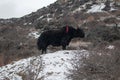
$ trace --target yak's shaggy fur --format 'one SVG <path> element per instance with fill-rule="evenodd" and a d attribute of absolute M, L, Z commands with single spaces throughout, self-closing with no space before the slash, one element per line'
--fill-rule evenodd
<path fill-rule="evenodd" d="M 39 38 L 38 37 L 37 45 L 39 50 L 42 50 L 42 55 L 45 51 L 46 54 L 46 50 L 48 46 L 48 45 L 57 46 L 62 46 L 62 49 L 66 49 L 66 46 L 69 45 L 70 42 L 72 38 L 78 37 L 83 38 L 85 35 L 83 30 L 79 28 L 75 29 L 73 27 L 69 26 L 68 27 L 68 28 L 65 27 L 67 26 L 64 27 L 60 29 L 54 30 L 50 30 L 43 32 Z M 69 30 L 66 30 L 67 28 Z"/>

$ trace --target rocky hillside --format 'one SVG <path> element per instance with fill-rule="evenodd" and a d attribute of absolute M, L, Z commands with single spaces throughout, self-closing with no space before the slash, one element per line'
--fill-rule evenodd
<path fill-rule="evenodd" d="M 119 11 L 120 7 L 120 1 L 118 0 L 75 0 L 59 0 L 54 3 L 49 5 L 50 6 L 44 7 L 40 9 L 35 12 L 33 12 L 30 14 L 24 16 L 20 18 L 14 18 L 5 20 L 3 19 L 0 20 L 0 24 L 2 25 L 6 24 L 5 25 L 29 26 L 33 26 L 37 28 L 42 28 L 44 29 L 49 28 L 53 28 L 60 27 L 67 24 L 79 26 L 79 27 L 85 23 L 87 23 L 95 20 L 99 21 L 98 20 L 102 21 L 109 18 L 117 18 L 114 20 L 118 20 L 119 22 L 119 15 L 120 17 Z"/>
<path fill-rule="evenodd" d="M 66 24 L 71 25 L 74 27 L 79 27 L 83 28 L 86 34 L 86 37 L 80 42 L 77 43 L 77 48 L 74 47 L 74 48 L 70 46 L 68 49 L 81 49 L 79 48 L 89 49 L 93 48 L 98 45 L 101 45 L 101 43 L 105 42 L 109 44 L 110 43 L 114 43 L 114 41 L 119 41 L 120 39 L 120 1 L 118 0 L 57 0 L 56 2 L 40 9 L 35 12 L 33 12 L 20 18 L 2 19 L 0 19 L 0 65 L 4 65 L 10 63 L 11 61 L 18 60 L 22 58 L 24 58 L 35 55 L 40 54 L 36 47 L 36 41 L 37 39 L 35 35 L 41 34 L 40 33 L 41 31 L 51 29 L 59 28 Z M 54 51 L 57 49 L 55 48 L 56 49 L 50 47 L 49 50 Z M 74 45 L 76 41 L 74 39 L 72 44 L 71 42 L 71 45 Z M 82 43 L 84 45 L 81 47 Z"/>

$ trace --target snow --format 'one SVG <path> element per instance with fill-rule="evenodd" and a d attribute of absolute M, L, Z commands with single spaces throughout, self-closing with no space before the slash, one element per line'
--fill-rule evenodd
<path fill-rule="evenodd" d="M 29 23 L 25 23 L 23 24 L 24 26 L 33 24 L 31 22 Z"/>
<path fill-rule="evenodd" d="M 53 54 L 46 54 L 48 55 L 44 56 L 43 61 L 44 64 L 42 65 L 46 65 L 48 66 L 44 67 L 42 72 L 44 72 L 39 74 L 43 76 L 40 76 L 40 77 L 44 76 L 46 78 L 43 80 L 53 80 L 51 79 L 58 80 L 64 80 L 65 78 L 65 74 L 67 74 L 68 73 L 67 68 L 71 69 L 72 67 L 72 66 L 69 62 L 74 55 L 75 54 L 73 54 L 69 51 L 59 51 Z M 51 75 L 50 77 L 48 74 L 48 73 Z"/>
<path fill-rule="evenodd" d="M 35 39 L 39 37 L 40 35 L 38 31 L 33 31 L 29 33 L 28 36 L 29 37 L 35 38 Z"/>
<path fill-rule="evenodd" d="M 105 7 L 104 3 L 100 3 L 102 4 L 96 4 L 90 7 L 92 8 L 88 10 L 87 13 L 91 13 L 100 12 L 104 12 L 101 10 Z"/>
<path fill-rule="evenodd" d="M 41 16 L 36 20 L 39 20 L 43 18 L 45 16 L 41 15 L 43 16 Z"/>
<path fill-rule="evenodd" d="M 49 23 L 52 19 L 53 21 L 53 18 L 49 16 L 52 14 L 49 13 L 45 15 L 47 15 L 47 20 Z"/>
<path fill-rule="evenodd" d="M 74 13 L 78 12 L 82 10 L 83 9 L 79 7 L 79 8 L 76 9 L 72 12 Z"/>
<path fill-rule="evenodd" d="M 52 18 L 47 18 L 47 21 L 49 22 L 54 19 Z"/>
<path fill-rule="evenodd" d="M 22 24 L 25 25 L 27 25 L 27 23 Z"/>
<path fill-rule="evenodd" d="M 103 3 L 99 3 L 101 4 L 95 4 L 90 7 L 92 8 L 88 10 L 87 13 L 91 13 L 100 12 L 105 12 L 101 9 L 105 8 L 105 4 Z M 112 3 L 110 4 L 111 8 L 110 11 L 112 11 L 117 10 L 113 8 L 114 3 Z"/>
<path fill-rule="evenodd" d="M 88 51 L 84 50 L 66 50 L 62 51 L 58 51 L 53 53 L 49 53 L 37 56 L 32 57 L 25 59 L 20 60 L 16 62 L 14 62 L 5 66 L 1 67 L 0 68 L 0 80 L 6 80 L 4 79 L 15 80 L 24 80 L 26 79 L 22 79 L 26 76 L 25 75 L 29 78 L 31 78 L 26 80 L 35 80 L 37 79 L 41 80 L 39 79 L 46 80 L 71 80 L 67 78 L 67 75 L 70 73 L 69 70 L 73 69 L 73 66 L 71 65 L 76 63 L 72 63 L 76 55 L 76 54 L 80 54 L 82 56 L 80 57 L 79 57 L 80 59 L 83 56 L 87 56 L 89 53 Z M 30 76 L 32 73 L 32 77 Z"/>
<path fill-rule="evenodd" d="M 109 49 L 110 49 L 110 50 L 115 48 L 115 46 L 114 45 L 110 45 L 105 48 Z"/>

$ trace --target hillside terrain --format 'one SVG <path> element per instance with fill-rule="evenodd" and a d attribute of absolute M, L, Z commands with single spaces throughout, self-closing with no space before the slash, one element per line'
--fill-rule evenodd
<path fill-rule="evenodd" d="M 3 65 L 15 60 L 19 60 L 19 59 L 28 57 L 29 56 L 40 54 L 40 53 L 37 49 L 36 43 L 37 39 L 37 37 L 30 37 L 36 35 L 40 36 L 39 35 L 40 33 L 45 30 L 54 29 L 62 27 L 67 24 L 73 26 L 74 28 L 79 27 L 83 28 L 85 32 L 86 36 L 83 40 L 80 40 L 83 42 L 77 42 L 83 46 L 83 48 L 89 49 L 89 47 L 94 47 L 95 44 L 95 47 L 98 43 L 99 42 L 107 41 L 108 42 L 112 42 L 120 39 L 120 9 L 119 0 L 110 0 L 112 1 L 104 0 L 106 1 L 98 0 L 73 0 L 59 0 L 54 3 L 46 7 L 44 7 L 38 10 L 37 11 L 19 18 L 4 19 L 0 19 L 0 65 Z M 75 40 L 73 40 L 73 42 L 77 41 Z M 74 43 L 73 43 L 73 45 L 76 44 Z M 89 46 L 87 45 L 92 44 Z M 72 48 L 75 49 L 74 47 Z M 17 55 L 16 53 L 17 51 Z"/>
<path fill-rule="evenodd" d="M 94 80 L 92 79 L 99 80 L 109 80 L 113 79 L 115 80 L 119 80 L 120 76 L 120 70 L 119 72 L 120 66 L 120 56 L 119 52 L 120 46 L 108 45 L 106 45 L 105 47 L 104 45 L 104 50 L 100 51 L 99 50 L 95 51 L 90 51 L 81 49 L 77 50 L 65 50 L 57 51 L 53 53 L 49 53 L 41 55 L 34 56 L 24 59 L 18 60 L 20 61 L 15 61 L 10 64 L 0 67 L 0 79 L 3 80 L 62 80 Z M 118 44 L 120 45 L 120 43 Z"/>
<path fill-rule="evenodd" d="M 80 55 L 81 57 L 89 55 L 89 52 L 85 50 L 78 50 L 80 51 L 75 50 L 71 50 L 69 51 L 59 51 L 54 53 L 50 53 L 43 55 L 36 56 L 25 59 L 19 60 L 21 61 L 14 62 L 5 66 L 1 67 L 0 70 L 0 79 L 3 80 L 62 80 L 60 79 L 64 80 L 68 79 L 67 76 L 69 73 L 69 69 L 73 69 L 71 62 L 71 60 L 73 60 L 76 54 L 77 56 L 80 52 L 81 53 Z"/>
<path fill-rule="evenodd" d="M 119 60 L 120 36 L 120 0 L 57 0 L 56 2 L 40 9 L 35 12 L 32 12 L 32 13 L 19 18 L 1 19 L 0 20 L 0 66 L 4 66 L 0 68 L 0 78 L 4 79 L 5 77 L 1 77 L 1 73 L 4 76 L 3 73 L 7 76 L 8 80 L 9 80 L 8 76 L 12 78 L 9 79 L 13 80 L 17 80 L 15 79 L 22 80 L 23 76 L 24 76 L 22 72 L 22 78 L 18 75 L 21 75 L 21 67 L 27 69 L 26 67 L 30 67 L 32 66 L 26 65 L 25 64 L 27 59 L 28 60 L 30 64 L 30 60 L 34 61 L 39 61 L 37 57 L 41 56 L 43 57 L 48 54 L 45 54 L 41 55 L 41 50 L 40 52 L 37 48 L 36 42 L 38 38 L 43 31 L 54 29 L 58 29 L 66 25 L 70 25 L 74 27 L 75 28 L 79 27 L 83 29 L 85 32 L 85 38 L 82 39 L 78 38 L 73 39 L 67 48 L 67 49 L 69 53 L 69 50 L 78 50 L 78 52 L 84 49 L 88 51 L 88 53 L 95 53 L 90 56 L 90 58 L 86 59 L 85 60 L 85 64 L 88 64 L 87 69 L 84 70 L 85 74 L 79 78 L 77 79 L 80 80 L 84 80 L 84 77 L 86 77 L 86 80 L 119 80 L 119 75 L 116 75 L 117 79 L 112 77 L 114 77 L 112 73 L 116 73 L 113 71 L 117 69 L 119 70 Z M 55 47 L 49 46 L 47 51 L 49 56 L 51 56 L 53 52 L 54 52 L 58 54 L 60 53 L 55 52 L 61 50 L 61 47 Z M 90 74 L 94 74 L 94 70 L 91 70 L 91 68 L 97 70 L 102 70 L 100 69 L 107 70 L 105 76 L 98 73 L 98 74 L 94 76 Z M 20 71 L 17 69 L 19 72 L 14 74 L 14 71 L 16 67 L 20 69 Z M 10 67 L 10 69 L 5 66 L 5 65 L 10 64 L 14 69 Z M 67 54 L 62 54 L 65 51 L 61 52 L 62 56 L 59 56 L 60 59 Z M 46 74 L 55 76 L 56 74 L 49 72 L 51 73 L 46 73 Z M 100 61 L 95 57 L 101 57 L 103 61 Z M 111 76 L 108 76 L 109 71 L 108 69 L 112 70 L 111 71 Z M 9 74 L 6 73 L 8 69 L 13 71 L 9 72 Z M 111 58 L 111 62 L 107 67 L 107 63 L 109 63 L 110 58 Z M 74 77 L 71 73 L 73 80 L 78 80 L 73 78 L 77 77 L 76 76 Z M 114 69 L 109 66 L 111 65 L 115 66 Z M 96 79 L 95 76 L 99 76 L 99 79 Z M 48 79 L 44 79 L 47 80 L 55 80 L 50 78 Z M 39 65 L 35 66 L 33 65 L 32 67 L 39 67 Z M 23 67 L 20 63 L 22 63 L 22 61 L 24 66 Z M 109 60 L 107 62 L 106 58 L 106 56 Z M 103 64 L 102 68 L 98 68 Z M 15 75 L 14 79 L 13 79 L 12 75 Z M 17 64 L 22 66 L 17 67 L 17 66 Z M 58 56 L 56 56 L 54 54 L 53 58 Z M 91 78 L 85 76 L 92 76 Z M 14 63 L 13 61 L 19 61 Z M 102 54 L 104 56 L 99 56 Z M 98 61 L 100 62 L 95 62 L 93 61 Z M 56 65 L 57 67 L 57 63 L 53 65 Z M 48 59 L 51 57 L 47 57 Z M 25 60 L 21 60 L 21 59 L 25 59 Z M 74 51 L 73 52 L 72 54 L 74 54 Z M 63 75 L 62 73 L 59 74 Z M 60 79 L 55 78 L 58 80 Z M 32 56 L 37 56 L 35 57 Z M 104 61 L 105 60 L 106 64 Z M 80 62 L 75 62 L 78 63 Z M 88 70 L 88 75 L 87 73 Z M 65 80 L 67 79 L 62 79 Z"/>

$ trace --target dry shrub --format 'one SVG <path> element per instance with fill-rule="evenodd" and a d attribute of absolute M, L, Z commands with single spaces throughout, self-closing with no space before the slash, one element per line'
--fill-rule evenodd
<path fill-rule="evenodd" d="M 102 50 L 101 47 L 98 48 L 93 51 L 89 51 L 90 53 L 88 58 L 83 57 L 80 61 L 78 57 L 77 63 L 74 66 L 74 70 L 70 71 L 73 73 L 70 76 L 71 79 L 74 80 L 120 80 L 120 50 L 119 52 L 120 47 L 116 47 L 119 46 L 120 46 L 120 41 L 114 43 L 112 44 L 117 44 L 114 49 L 109 49 L 105 46 L 104 48 L 106 49 Z"/>
<path fill-rule="evenodd" d="M 120 40 L 120 32 L 118 28 L 114 26 L 112 28 L 105 26 L 96 26 L 92 27 L 87 33 L 86 31 L 86 39 L 95 43 L 96 41 L 97 43 L 100 42 L 107 41 L 108 42 L 112 42 L 118 40 Z"/>
<path fill-rule="evenodd" d="M 38 56 L 39 60 L 38 59 L 37 63 L 40 62 L 38 63 L 40 64 L 36 64 L 36 60 L 34 59 L 35 60 L 30 60 L 29 66 L 27 67 L 26 71 L 22 71 L 16 74 L 20 76 L 21 76 L 23 80 L 42 80 L 42 78 L 40 79 L 38 79 L 39 75 L 39 74 L 43 68 L 42 61 L 42 60 L 41 56 Z"/>
<path fill-rule="evenodd" d="M 30 28 L 26 27 L 27 28 L 22 28 L 18 26 L 17 27 L 11 26 L 1 26 L 0 29 L 0 37 L 1 35 L 0 40 L 0 57 L 2 57 L 2 59 L 0 61 L 0 65 L 3 64 L 1 65 L 5 65 L 13 61 L 19 60 L 20 59 L 25 58 L 35 55 L 39 54 L 38 53 L 38 51 L 36 47 L 37 47 L 36 45 L 36 41 L 38 40 L 33 39 L 28 37 L 29 31 L 30 33 Z"/>

